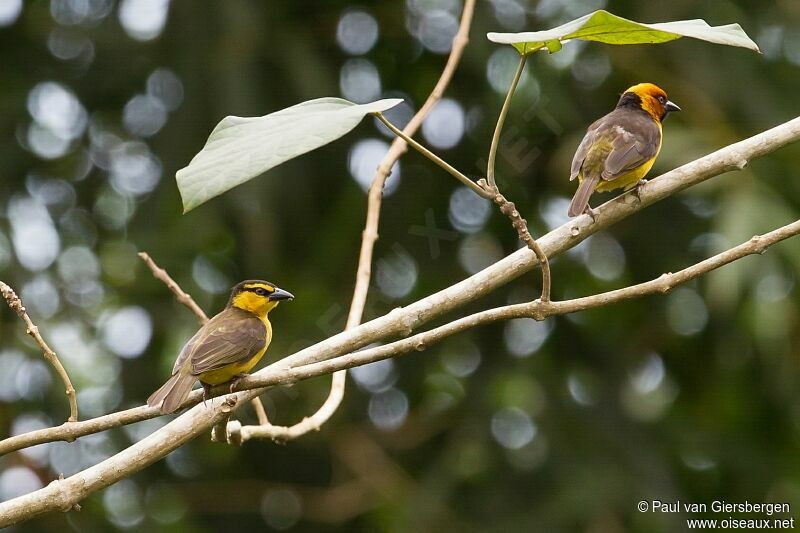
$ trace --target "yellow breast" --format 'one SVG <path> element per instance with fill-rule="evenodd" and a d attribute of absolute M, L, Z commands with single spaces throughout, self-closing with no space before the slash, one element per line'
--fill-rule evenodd
<path fill-rule="evenodd" d="M 264 348 L 249 359 L 238 363 L 230 364 L 220 368 L 202 373 L 197 377 L 203 382 L 212 385 L 216 385 L 228 382 L 236 376 L 248 373 L 261 359 L 269 346 L 272 336 L 272 328 L 270 322 L 264 317 L 263 321 L 266 327 L 266 339 Z"/>
<path fill-rule="evenodd" d="M 659 144 L 655 155 L 648 161 L 627 173 L 622 175 L 611 181 L 601 180 L 595 190 L 599 192 L 604 192 L 622 188 L 628 190 L 635 186 L 641 179 L 645 177 L 652 167 L 660 152 L 663 138 L 663 133 L 659 137 Z M 659 130 L 662 131 L 662 126 L 658 122 Z"/>

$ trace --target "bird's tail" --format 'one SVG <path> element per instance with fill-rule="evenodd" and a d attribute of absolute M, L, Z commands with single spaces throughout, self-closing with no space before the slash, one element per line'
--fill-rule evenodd
<path fill-rule="evenodd" d="M 599 175 L 594 175 L 590 176 L 584 176 L 569 206 L 568 214 L 571 218 L 577 216 L 583 213 L 588 205 L 589 198 L 594 191 L 599 181 Z"/>
<path fill-rule="evenodd" d="M 161 408 L 162 413 L 171 413 L 177 410 L 191 391 L 193 385 L 197 378 L 190 374 L 183 374 L 177 371 L 167 382 L 150 396 L 147 400 L 148 405 L 154 407 L 159 405 L 163 401 Z"/>

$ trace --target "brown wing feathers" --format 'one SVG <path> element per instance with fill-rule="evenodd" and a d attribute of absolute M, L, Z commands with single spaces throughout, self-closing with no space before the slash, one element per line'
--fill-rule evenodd
<path fill-rule="evenodd" d="M 267 332 L 265 324 L 255 315 L 239 309 L 230 307 L 214 317 L 199 330 L 186 345 L 176 361 L 171 378 L 147 399 L 149 406 L 157 406 L 163 401 L 162 412 L 172 412 L 178 409 L 200 374 L 235 363 L 249 360 L 265 347 Z"/>
<path fill-rule="evenodd" d="M 601 179 L 608 181 L 612 181 L 639 167 L 657 155 L 660 142 L 660 127 L 644 112 L 628 109 L 616 109 L 591 125 L 578 148 L 572 161 L 570 179 L 580 176 L 581 182 L 573 198 L 568 211 L 569 216 L 576 216 L 584 212 L 588 204 L 589 198 Z"/>

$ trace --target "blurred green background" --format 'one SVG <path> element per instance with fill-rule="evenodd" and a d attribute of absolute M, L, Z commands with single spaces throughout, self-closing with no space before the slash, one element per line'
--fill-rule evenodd
<path fill-rule="evenodd" d="M 351 296 L 369 181 L 391 138 L 369 119 L 343 139 L 289 163 L 182 216 L 174 175 L 200 149 L 213 126 L 225 115 L 259 116 L 311 98 L 339 95 L 358 102 L 400 96 L 407 103 L 388 115 L 400 125 L 422 104 L 444 65 L 463 4 L 458 0 L 285 2 L 129 0 L 0 1 L 0 162 L 0 278 L 14 286 L 73 378 L 83 419 L 138 405 L 167 378 L 177 352 L 198 325 L 139 261 L 135 252 L 146 249 L 211 315 L 221 309 L 234 282 L 253 277 L 269 279 L 297 296 L 275 312 L 271 361 L 341 330 Z M 230 529 L 309 531 L 683 531 L 687 515 L 639 513 L 638 500 L 787 502 L 800 512 L 800 393 L 798 389 L 800 240 L 792 240 L 665 294 L 547 321 L 522 320 L 476 329 L 413 355 L 352 371 L 344 404 L 321 431 L 285 445 L 254 441 L 239 449 L 200 438 L 144 471 L 86 499 L 81 512 L 48 514 L 17 527 L 15 531 L 218 531 Z M 713 25 L 740 22 L 764 54 L 687 39 L 651 47 L 569 43 L 558 54 L 532 56 L 506 125 L 497 164 L 501 187 L 528 219 L 535 236 L 563 223 L 574 185 L 566 181 L 570 159 L 588 124 L 611 109 L 624 88 L 644 80 L 660 84 L 684 110 L 665 123 L 665 144 L 652 176 L 797 116 L 800 79 L 800 3 L 714 0 L 672 2 L 491 0 L 478 3 L 470 44 L 446 94 L 417 137 L 474 178 L 483 173 L 492 128 L 517 59 L 514 50 L 487 42 L 485 32 L 546 29 L 600 8 L 644 23 L 701 17 Z M 797 218 L 800 201 L 800 146 L 792 146 L 659 203 L 589 239 L 553 262 L 555 299 L 584 295 L 640 282 L 677 269 Z M 418 154 L 404 156 L 387 186 L 366 320 L 456 282 L 518 248 L 507 219 Z M 64 422 L 68 413 L 61 384 L 5 306 L 0 314 L 0 432 L 5 436 Z M 66 443 L 44 445 L 0 458 L 0 499 L 9 499 L 99 462 L 166 423 L 165 417 Z M 262 398 L 273 421 L 290 424 L 315 411 L 327 393 L 328 377 L 271 391 Z M 538 277 L 529 275 L 458 312 L 465 313 L 538 295 Z M 250 408 L 238 412 L 244 422 L 255 421 Z"/>

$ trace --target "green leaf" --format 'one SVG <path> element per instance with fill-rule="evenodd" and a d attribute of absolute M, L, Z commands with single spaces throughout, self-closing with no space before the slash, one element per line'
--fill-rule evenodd
<path fill-rule="evenodd" d="M 490 41 L 503 44 L 511 44 L 523 55 L 531 53 L 546 47 L 551 53 L 557 50 L 552 41 L 563 43 L 572 39 L 579 39 L 620 45 L 631 44 L 662 43 L 685 37 L 690 37 L 714 43 L 747 48 L 760 53 L 758 46 L 747 35 L 738 24 L 713 27 L 700 19 L 651 24 L 638 23 L 612 14 L 602 9 L 553 29 L 539 32 L 505 33 L 489 33 L 487 36 Z"/>
<path fill-rule="evenodd" d="M 339 98 L 321 98 L 302 103 L 261 117 L 226 117 L 215 127 L 202 150 L 193 158 L 190 164 L 176 173 L 176 180 L 182 198 L 184 213 L 288 160 L 332 142 L 350 131 L 368 114 L 384 111 L 400 103 L 402 99 L 387 99 L 361 105 Z"/>

